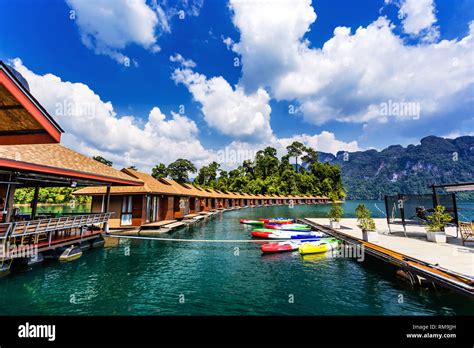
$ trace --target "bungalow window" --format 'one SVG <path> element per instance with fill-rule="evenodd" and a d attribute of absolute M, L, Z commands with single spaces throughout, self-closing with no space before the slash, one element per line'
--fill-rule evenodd
<path fill-rule="evenodd" d="M 132 211 L 133 203 L 132 196 L 124 196 L 122 202 L 121 221 L 121 225 L 125 226 L 130 225 L 132 225 Z"/>

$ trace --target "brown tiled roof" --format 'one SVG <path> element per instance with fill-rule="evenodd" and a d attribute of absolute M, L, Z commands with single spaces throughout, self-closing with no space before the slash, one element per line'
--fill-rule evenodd
<path fill-rule="evenodd" d="M 199 192 L 199 196 L 201 197 L 212 198 L 213 196 L 210 192 L 203 188 L 196 185 L 193 185 L 195 189 Z"/>
<path fill-rule="evenodd" d="M 171 179 L 165 178 L 161 178 L 163 179 L 159 179 L 159 180 L 162 184 L 170 186 L 175 192 L 175 194 L 185 196 L 196 196 L 198 191 L 191 188 L 193 186 L 189 184 L 183 185 Z"/>
<path fill-rule="evenodd" d="M 211 197 L 216 198 L 228 198 L 225 194 L 215 189 L 207 188 L 206 190 L 211 193 Z"/>
<path fill-rule="evenodd" d="M 182 192 L 187 195 L 197 197 L 206 197 L 204 191 L 202 191 L 195 187 L 194 185 L 190 184 L 183 184 L 175 183 L 179 185 L 183 188 Z"/>
<path fill-rule="evenodd" d="M 24 144 L 20 145 L 0 145 L 0 167 L 16 168 L 22 170 L 67 176 L 74 178 L 83 178 L 100 181 L 118 183 L 124 185 L 141 185 L 141 182 L 113 168 L 72 150 L 59 144 Z"/>
<path fill-rule="evenodd" d="M 151 193 L 160 194 L 177 195 L 180 193 L 173 186 L 165 184 L 149 175 L 132 169 L 122 169 L 123 173 L 133 179 L 139 180 L 143 182 L 143 186 L 132 187 L 128 186 L 119 186 L 111 187 L 111 194 L 142 194 Z M 74 192 L 75 195 L 102 195 L 106 193 L 106 186 L 101 186 L 99 187 L 86 187 Z"/>

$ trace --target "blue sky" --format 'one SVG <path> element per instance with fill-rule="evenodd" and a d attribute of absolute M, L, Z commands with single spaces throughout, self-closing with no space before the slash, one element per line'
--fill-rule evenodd
<path fill-rule="evenodd" d="M 281 153 L 288 142 L 300 140 L 327 152 L 379 149 L 397 143 L 408 145 L 427 135 L 450 136 L 473 134 L 473 56 L 470 24 L 474 17 L 472 0 L 365 0 L 276 1 L 272 4 L 219 0 L 130 1 L 30 0 L 2 1 L 0 16 L 0 59 L 11 63 L 27 78 L 35 95 L 56 118 L 66 131 L 64 143 L 90 155 L 99 154 L 112 159 L 118 166 L 132 164 L 147 170 L 158 162 L 169 163 L 174 157 L 187 157 L 200 165 L 217 158 L 223 149 L 239 149 L 249 154 L 267 144 L 277 147 Z M 412 107 L 408 115 L 382 114 L 380 105 L 389 104 Z M 66 114 L 57 107 L 68 103 L 90 108 Z M 351 32 L 339 31 L 335 34 L 336 27 L 349 27 Z M 410 114 L 419 105 L 420 115 Z M 124 57 L 130 58 L 130 66 L 124 63 Z M 293 114 L 288 112 L 292 107 L 298 110 Z"/>

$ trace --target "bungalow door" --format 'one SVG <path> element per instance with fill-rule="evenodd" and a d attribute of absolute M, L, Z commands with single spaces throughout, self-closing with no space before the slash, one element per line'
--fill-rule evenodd
<path fill-rule="evenodd" d="M 147 196 L 147 202 L 146 200 L 147 208 L 146 221 L 147 223 L 151 222 L 155 222 L 159 220 L 159 201 L 158 196 Z"/>
<path fill-rule="evenodd" d="M 132 220 L 133 200 L 133 196 L 124 196 L 122 200 L 121 215 L 121 225 L 124 226 L 128 226 L 132 225 Z"/>

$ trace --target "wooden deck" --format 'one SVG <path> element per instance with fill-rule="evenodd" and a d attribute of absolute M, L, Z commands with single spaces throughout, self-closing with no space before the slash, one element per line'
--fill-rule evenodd
<path fill-rule="evenodd" d="M 330 229 L 328 218 L 307 218 L 301 220 L 323 231 L 350 243 L 364 245 L 365 251 L 389 262 L 394 263 L 401 267 L 405 267 L 411 271 L 433 280 L 440 281 L 444 285 L 474 295 L 474 243 L 462 247 L 460 239 L 456 237 L 456 228 L 447 228 L 448 243 L 434 243 L 426 241 L 426 232 L 422 226 L 407 226 L 407 237 L 405 237 L 402 226 L 391 226 L 391 234 L 385 219 L 374 219 L 378 235 L 378 241 L 371 243 L 363 241 L 362 232 L 357 226 L 357 219 L 341 219 L 341 229 Z"/>
<path fill-rule="evenodd" d="M 160 221 L 144 224 L 140 227 L 145 228 L 156 228 L 176 222 L 178 220 L 161 220 L 163 221 Z"/>

